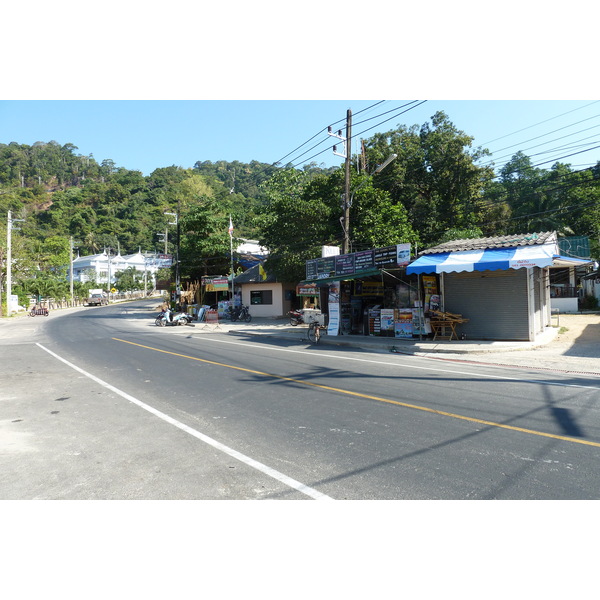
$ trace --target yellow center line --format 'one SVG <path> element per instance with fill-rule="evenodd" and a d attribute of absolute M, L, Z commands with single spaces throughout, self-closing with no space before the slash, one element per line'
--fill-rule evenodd
<path fill-rule="evenodd" d="M 284 381 L 287 381 L 356 397 L 394 405 L 430 413 L 451 418 L 532 435 L 596 447 L 600 447 L 600 442 L 595 442 L 554 434 L 519 427 L 438 410 L 423 406 L 338 388 L 259 371 L 191 356 L 140 344 L 117 338 L 112 338 L 113 340 L 150 350 L 195 361 L 263 376 Z"/>

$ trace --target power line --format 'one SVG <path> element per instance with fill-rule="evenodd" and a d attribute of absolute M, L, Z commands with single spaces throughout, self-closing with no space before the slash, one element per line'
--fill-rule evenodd
<path fill-rule="evenodd" d="M 514 132 L 505 135 L 483 143 L 482 146 L 511 136 L 526 130 L 532 128 L 550 121 L 560 117 L 582 109 L 597 103 L 600 101 L 595 101 L 585 105 L 555 116 L 538 123 L 529 126 Z"/>
<path fill-rule="evenodd" d="M 600 115 L 595 115 L 582 120 L 562 127 L 524 141 L 494 151 L 490 151 L 490 153 L 496 152 L 496 153 L 513 148 L 518 147 L 533 141 L 574 126 L 587 121 L 598 118 L 600 117 Z M 589 131 L 589 129 L 583 130 L 545 142 L 533 147 L 539 147 L 557 140 L 574 135 L 583 131 Z M 495 165 L 495 160 L 493 158 L 482 164 L 482 166 L 486 166 L 493 165 L 497 168 L 501 168 L 505 165 Z M 504 158 L 506 155 L 499 158 Z M 596 128 L 594 127 L 590 129 Z"/>
<path fill-rule="evenodd" d="M 389 113 L 391 112 L 395 112 L 418 101 L 412 101 L 408 103 L 395 108 L 360 122 L 362 123 L 369 121 Z M 303 156 L 323 143 L 329 141 L 329 138 L 325 138 L 315 145 L 310 148 L 302 154 L 296 157 L 295 161 L 299 159 Z M 304 159 L 304 163 L 305 162 L 309 161 L 318 156 L 330 150 L 330 147 L 327 148 L 312 156 L 307 159 Z M 298 167 L 299 163 L 291 166 L 294 168 Z M 395 115 L 390 118 L 395 118 L 395 116 L 399 116 L 402 112 Z M 338 122 L 334 123 L 333 125 L 340 123 Z M 380 123 L 373 127 L 377 127 Z M 383 123 L 388 120 L 381 122 Z"/>
<path fill-rule="evenodd" d="M 328 131 L 326 126 L 306 141 L 296 148 L 271 165 L 271 166 L 275 166 L 280 163 L 286 158 L 291 155 L 321 134 L 325 131 Z M 386 102 L 385 100 L 381 100 L 361 110 L 356 113 L 357 114 L 370 110 L 375 107 L 384 102 Z M 344 121 L 343 119 L 332 124 L 334 125 Z"/>
<path fill-rule="evenodd" d="M 359 136 L 370 130 L 374 129 L 387 122 L 427 102 L 426 100 L 418 102 L 420 103 L 415 106 L 412 106 L 405 110 L 395 114 L 388 118 L 358 133 L 355 137 Z M 309 161 L 318 156 L 330 150 L 330 148 L 326 148 L 320 152 L 308 158 L 303 162 Z M 396 111 L 404 107 L 419 101 L 412 101 L 393 110 Z M 299 163 L 291 166 L 294 168 L 298 167 Z M 382 114 L 387 114 L 394 111 L 388 111 Z M 298 158 L 304 155 L 300 155 Z"/>
<path fill-rule="evenodd" d="M 543 143 L 528 147 L 521 150 L 520 151 L 524 153 L 535 148 L 563 139 L 571 137 L 580 133 L 586 132 L 600 127 L 599 125 L 593 127 L 577 131 L 567 135 L 558 137 Z M 501 156 L 482 164 L 481 166 L 485 166 L 489 165 L 494 164 L 496 160 L 514 156 L 514 153 Z M 582 141 L 589 138 L 584 138 L 576 141 Z M 593 135 L 588 137 L 594 137 Z"/>

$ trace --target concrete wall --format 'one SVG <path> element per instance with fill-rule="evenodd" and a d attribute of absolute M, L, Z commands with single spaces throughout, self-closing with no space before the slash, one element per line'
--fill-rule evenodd
<path fill-rule="evenodd" d="M 562 313 L 574 313 L 578 312 L 578 298 L 551 298 L 551 305 L 552 309 L 558 309 Z"/>

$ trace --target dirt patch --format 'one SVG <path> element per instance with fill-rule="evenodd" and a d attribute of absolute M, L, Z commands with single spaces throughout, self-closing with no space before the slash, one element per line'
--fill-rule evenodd
<path fill-rule="evenodd" d="M 558 323 L 561 330 L 551 345 L 569 346 L 575 343 L 580 344 L 600 343 L 600 313 L 579 313 L 575 314 L 561 314 L 558 318 Z M 553 324 L 556 325 L 556 318 L 553 318 Z"/>

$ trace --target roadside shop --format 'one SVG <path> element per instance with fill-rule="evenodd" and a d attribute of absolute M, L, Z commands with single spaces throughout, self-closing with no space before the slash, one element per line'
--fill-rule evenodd
<path fill-rule="evenodd" d="M 424 314 L 416 277 L 407 277 L 406 268 L 410 260 L 410 244 L 404 243 L 349 254 L 329 256 L 313 259 L 306 262 L 306 278 L 296 286 L 296 295 L 303 299 L 303 308 L 320 311 L 324 314 L 329 335 L 367 335 L 406 338 L 416 335 L 427 335 L 430 331 Z"/>
<path fill-rule="evenodd" d="M 556 231 L 485 238 L 456 240 L 424 250 L 407 268 L 407 273 L 417 276 L 424 291 L 424 307 L 433 321 L 453 314 L 462 320 L 457 331 L 464 339 L 533 341 L 551 325 L 551 285 L 550 272 L 552 267 L 562 265 L 567 259 L 559 254 Z M 428 281 L 435 281 L 437 294 L 427 294 Z"/>

